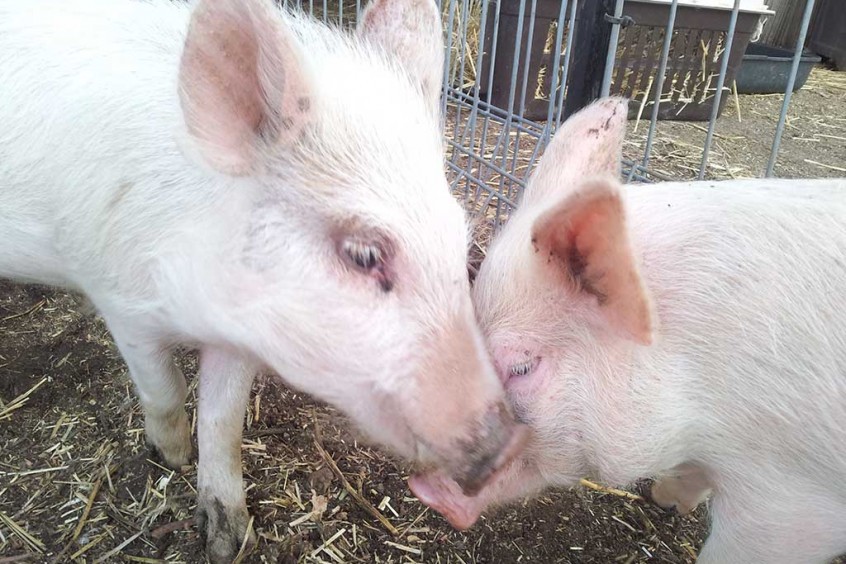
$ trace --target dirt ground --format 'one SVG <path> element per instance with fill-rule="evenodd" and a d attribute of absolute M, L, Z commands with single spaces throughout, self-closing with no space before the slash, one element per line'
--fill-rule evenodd
<path fill-rule="evenodd" d="M 142 416 L 123 364 L 101 320 L 85 311 L 76 297 L 60 291 L 0 282 L 0 562 L 166 562 L 203 562 L 201 547 L 193 520 L 196 472 L 193 465 L 176 474 L 161 467 L 145 448 Z M 257 380 L 249 410 L 243 450 L 249 507 L 261 542 L 246 562 L 551 562 L 574 563 L 693 562 L 708 524 L 704 507 L 684 518 L 659 510 L 646 501 L 585 487 L 550 492 L 538 499 L 488 515 L 469 532 L 458 533 L 413 498 L 406 485 L 407 469 L 359 442 L 339 414 L 290 391 L 267 376 Z M 846 79 L 818 68 L 806 88 L 795 95 L 778 170 L 780 176 L 842 176 L 846 158 Z M 765 162 L 781 96 L 740 96 L 741 122 L 731 105 L 721 119 L 709 174 L 718 177 L 757 175 Z M 706 124 L 659 123 L 653 166 L 659 171 L 674 177 L 689 175 Z M 178 357 L 192 384 L 189 410 L 194 418 L 196 355 L 186 351 Z M 641 124 L 626 152 L 635 151 L 646 125 Z M 362 494 L 360 502 L 346 488 Z"/>
<path fill-rule="evenodd" d="M 814 68 L 805 86 L 792 97 L 773 175 L 784 178 L 837 177 L 846 175 L 846 73 L 833 71 L 821 65 Z M 764 176 L 783 100 L 783 94 L 733 96 L 726 92 L 727 102 L 717 123 L 705 178 L 721 179 Z M 695 179 L 700 167 L 708 122 L 658 121 L 649 168 L 672 179 Z M 625 155 L 639 162 L 643 154 L 651 109 L 648 105 L 642 115 L 642 121 L 630 120 Z"/>

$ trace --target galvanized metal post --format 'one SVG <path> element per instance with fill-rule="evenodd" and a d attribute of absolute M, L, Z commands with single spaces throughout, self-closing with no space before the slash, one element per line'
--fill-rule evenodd
<path fill-rule="evenodd" d="M 791 99 L 806 36 L 814 6 L 816 0 L 807 0 L 800 31 L 796 44 L 791 70 L 786 90 L 779 120 L 777 126 L 765 175 L 767 177 L 772 177 L 780 145 L 786 119 L 787 110 Z"/>
<path fill-rule="evenodd" d="M 678 4 L 678 0 L 672 0 L 668 21 L 666 28 L 659 68 L 658 72 L 656 90 L 651 118 L 641 168 L 645 171 L 648 167 L 657 122 L 660 103 L 666 74 L 666 70 L 676 17 Z M 632 166 L 628 179 L 630 181 L 633 177 L 636 171 L 637 166 Z"/>
<path fill-rule="evenodd" d="M 624 0 L 616 0 L 616 4 L 614 12 L 614 17 L 615 21 L 612 25 L 605 65 L 600 96 L 605 97 L 609 96 L 613 70 L 615 62 L 618 43 L 621 25 L 619 22 L 622 16 Z"/>
<path fill-rule="evenodd" d="M 726 39 L 724 52 L 722 56 L 720 70 L 707 133 L 703 150 L 703 154 L 698 177 L 699 181 L 703 179 L 707 165 L 710 148 L 712 141 L 717 118 L 719 111 L 728 64 L 731 54 L 740 5 L 740 0 L 734 0 L 734 4 Z"/>
<path fill-rule="evenodd" d="M 561 46 L 568 4 L 568 0 L 563 0 L 560 7 L 554 44 L 554 50 L 552 69 L 552 79 L 549 96 L 550 97 L 547 112 L 547 118 L 544 130 L 544 136 L 539 145 L 544 145 L 549 142 L 554 124 L 553 119 L 556 105 L 557 95 L 559 87 L 563 91 L 566 80 L 563 75 L 564 69 L 559 70 L 561 53 Z M 559 85 L 559 76 L 561 76 L 562 85 Z M 569 56 L 569 49 L 566 54 Z M 624 0 L 618 0 L 619 3 Z"/>
<path fill-rule="evenodd" d="M 577 27 L 575 31 L 574 48 L 579 55 L 574 61 L 568 78 L 569 88 L 564 104 L 563 118 L 565 119 L 600 96 L 612 27 L 605 18 L 605 14 L 611 14 L 615 0 L 579 0 L 579 11 Z"/>

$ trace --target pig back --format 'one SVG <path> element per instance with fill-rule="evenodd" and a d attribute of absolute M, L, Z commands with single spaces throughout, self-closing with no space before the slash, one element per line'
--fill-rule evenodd
<path fill-rule="evenodd" d="M 82 271 L 103 260 L 138 225 L 148 233 L 153 225 L 173 220 L 174 201 L 150 194 L 142 197 L 138 192 L 156 185 L 171 192 L 178 183 L 183 194 L 191 183 L 173 137 L 180 123 L 176 90 L 178 65 L 189 8 L 174 2 L 44 1 L 25 2 L 1 1 L 0 9 L 0 120 L 4 125 L 0 134 L 0 206 L 11 213 L 0 221 L 0 259 L 0 275 L 76 287 Z M 121 208 L 136 198 L 145 202 L 131 213 L 133 221 L 124 221 Z M 109 232 L 101 226 L 122 223 L 122 229 Z M 139 178 L 149 178 L 145 187 Z"/>
<path fill-rule="evenodd" d="M 660 326 L 656 350 L 666 364 L 666 385 L 673 386 L 704 424 L 703 437 L 719 449 L 745 455 L 751 452 L 797 465 L 797 472 L 815 468 L 836 468 L 846 476 L 846 358 L 846 180 L 768 180 L 670 183 L 648 186 L 632 185 L 625 191 L 634 246 L 641 257 L 643 274 L 654 298 Z"/>

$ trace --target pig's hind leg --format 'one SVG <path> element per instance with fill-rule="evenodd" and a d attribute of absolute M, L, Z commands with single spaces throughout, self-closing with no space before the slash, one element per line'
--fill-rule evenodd
<path fill-rule="evenodd" d="M 197 433 L 199 451 L 198 474 L 198 526 L 205 539 L 207 552 L 212 563 L 232 562 L 245 539 L 250 550 L 256 543 L 255 534 L 248 530 L 249 517 L 242 477 L 241 446 L 244 419 L 252 382 L 259 366 L 235 352 L 213 347 L 204 347 L 201 351 Z"/>
<path fill-rule="evenodd" d="M 122 324 L 111 322 L 107 322 L 116 343 L 128 367 L 145 413 L 145 428 L 147 441 L 159 454 L 165 463 L 176 470 L 190 462 L 192 451 L 190 426 L 184 406 L 187 393 L 187 385 L 183 374 L 175 364 L 170 349 L 156 340 L 125 329 Z"/>
<path fill-rule="evenodd" d="M 683 515 L 692 511 L 711 494 L 711 485 L 703 468 L 694 464 L 686 463 L 677 466 L 660 478 L 652 485 L 651 492 L 652 499 L 656 504 L 665 509 L 675 509 L 679 514 Z"/>

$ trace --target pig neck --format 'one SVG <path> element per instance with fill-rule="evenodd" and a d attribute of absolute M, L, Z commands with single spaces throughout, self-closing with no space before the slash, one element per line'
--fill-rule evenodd
<path fill-rule="evenodd" d="M 577 364 L 558 371 L 576 375 L 568 384 L 572 392 L 566 396 L 580 398 L 579 405 L 572 408 L 581 427 L 578 431 L 583 445 L 587 471 L 605 483 L 624 487 L 639 479 L 657 475 L 684 462 L 708 463 L 715 448 L 711 443 L 715 414 L 699 389 L 706 384 L 702 362 L 721 364 L 724 360 L 708 346 L 708 336 L 714 331 L 706 325 L 726 314 L 710 302 L 701 287 L 702 273 L 685 267 L 685 259 L 691 248 L 664 245 L 662 239 L 635 218 L 633 222 L 633 243 L 638 252 L 644 278 L 649 289 L 657 316 L 656 342 L 649 346 L 642 346 L 598 327 L 596 318 L 585 323 L 595 328 L 578 336 L 575 350 L 587 351 Z"/>
<path fill-rule="evenodd" d="M 567 387 L 571 390 L 564 397 L 578 398 L 567 411 L 576 415 L 570 419 L 571 433 L 577 437 L 582 449 L 581 457 L 585 460 L 584 472 L 608 484 L 624 486 L 642 477 L 653 475 L 694 455 L 686 449 L 690 442 L 681 437 L 695 435 L 693 429 L 675 429 L 671 417 L 662 412 L 666 402 L 671 402 L 675 391 L 664 388 L 666 370 L 663 355 L 657 355 L 651 348 L 638 346 L 614 336 L 591 334 L 581 345 L 591 352 L 575 366 L 566 367 L 566 373 L 572 374 Z"/>

